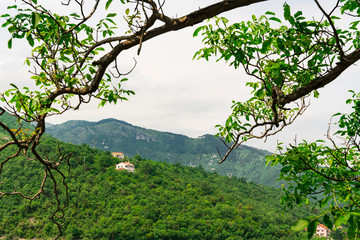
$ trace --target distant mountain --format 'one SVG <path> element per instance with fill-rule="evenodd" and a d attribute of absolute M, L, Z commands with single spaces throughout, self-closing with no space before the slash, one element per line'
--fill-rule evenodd
<path fill-rule="evenodd" d="M 171 163 L 179 163 L 189 166 L 197 166 L 201 165 L 207 172 L 215 171 L 222 175 L 241 177 L 253 182 L 265 185 L 278 187 L 280 183 L 275 181 L 279 175 L 280 167 L 274 167 L 266 166 L 265 161 L 265 156 L 271 154 L 270 152 L 246 146 L 242 146 L 231 154 L 227 161 L 221 164 L 216 164 L 219 159 L 217 149 L 221 152 L 225 152 L 226 148 L 221 141 L 210 135 L 205 135 L 198 138 L 190 138 L 183 135 L 157 131 L 134 126 L 126 122 L 114 119 L 106 119 L 98 122 L 80 121 L 73 120 L 57 125 L 47 125 L 47 133 L 65 142 L 76 144 L 78 145 L 85 144 L 98 149 L 115 152 L 122 152 L 127 156 L 133 156 L 137 154 L 146 159 L 151 159 L 157 161 L 163 161 Z"/>

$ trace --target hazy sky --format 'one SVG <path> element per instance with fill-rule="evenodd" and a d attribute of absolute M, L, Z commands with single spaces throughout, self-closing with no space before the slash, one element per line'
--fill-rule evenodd
<path fill-rule="evenodd" d="M 126 121 L 134 125 L 157 130 L 182 134 L 192 137 L 216 133 L 215 125 L 224 123 L 229 113 L 232 100 L 246 100 L 251 90 L 243 85 L 250 79 L 241 69 L 235 70 L 223 62 L 216 63 L 214 58 L 211 62 L 192 60 L 194 53 L 202 47 L 200 38 L 193 38 L 192 34 L 197 26 L 190 28 L 166 34 L 143 43 L 140 57 L 136 55 L 136 48 L 130 50 L 119 57 L 122 72 L 127 72 L 132 66 L 134 56 L 137 61 L 137 65 L 133 72 L 128 76 L 129 80 L 124 87 L 135 91 L 136 95 L 129 98 L 130 101 L 106 106 L 102 108 L 97 108 L 98 102 L 84 106 L 78 111 L 71 111 L 61 116 L 51 117 L 48 121 L 55 124 L 74 119 L 79 120 L 97 121 L 106 118 L 114 118 Z M 320 99 L 313 100 L 309 109 L 292 125 L 276 136 L 270 137 L 266 143 L 261 140 L 252 140 L 246 144 L 256 147 L 273 151 L 278 141 L 290 142 L 296 135 L 298 139 L 305 138 L 311 140 L 322 138 L 327 129 L 327 124 L 332 114 L 347 110 L 344 101 L 351 95 L 346 92 L 350 89 L 359 90 L 359 82 L 360 70 L 358 66 L 353 66 L 344 73 L 333 83 L 320 90 Z M 1 55 L 0 64 L 0 90 L 5 91 L 11 82 L 21 85 L 30 80 L 23 63 L 29 53 L 25 42 L 15 41 L 11 52 L 7 48 L 7 41 L 9 36 L 5 29 L 0 29 L 0 51 Z M 281 12 L 284 1 L 280 0 L 270 0 L 270 1 L 234 10 L 223 15 L 234 21 L 241 21 L 249 19 L 253 13 L 258 16 L 268 11 Z M 199 1 L 194 0 L 190 1 L 167 0 L 165 11 L 170 16 L 180 16 L 202 7 L 206 6 L 216 1 L 203 0 Z M 315 16 L 319 13 L 311 0 L 295 1 L 287 1 L 293 9 L 300 9 L 310 16 Z M 330 7 L 330 1 L 321 1 Z M 4 9 L 3 3 L 0 3 L 0 9 Z"/>

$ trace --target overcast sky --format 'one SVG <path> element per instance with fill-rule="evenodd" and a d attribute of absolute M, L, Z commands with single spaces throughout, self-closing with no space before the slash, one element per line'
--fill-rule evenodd
<path fill-rule="evenodd" d="M 251 90 L 244 86 L 246 81 L 251 79 L 240 70 L 235 70 L 223 62 L 192 60 L 194 53 L 202 47 L 200 38 L 193 38 L 192 34 L 197 26 L 166 34 L 143 43 L 140 57 L 136 55 L 136 48 L 130 50 L 119 57 L 122 72 L 127 72 L 132 66 L 134 56 L 138 64 L 129 76 L 129 80 L 124 87 L 135 91 L 136 95 L 129 98 L 130 101 L 106 106 L 102 108 L 97 108 L 98 102 L 84 106 L 78 111 L 71 111 L 59 116 L 49 118 L 48 122 L 56 124 L 69 120 L 81 120 L 96 121 L 106 118 L 116 118 L 141 127 L 187 135 L 191 137 L 197 137 L 208 133 L 212 134 L 216 133 L 215 125 L 223 123 L 229 114 L 232 100 L 246 100 Z M 320 90 L 320 99 L 312 100 L 310 108 L 291 126 L 285 129 L 279 134 L 268 139 L 266 143 L 261 140 L 251 140 L 247 145 L 274 151 L 277 140 L 289 143 L 295 136 L 299 139 L 315 140 L 323 137 L 327 129 L 327 124 L 333 113 L 347 111 L 344 101 L 351 95 L 346 92 L 350 89 L 359 90 L 359 82 L 360 70 L 358 66 L 353 66 L 344 73 L 333 83 Z M 24 46 L 25 42 L 15 41 L 11 51 L 7 49 L 7 41 L 9 36 L 5 29 L 0 29 L 0 91 L 8 89 L 11 82 L 22 85 L 30 80 L 23 63 L 29 52 Z M 281 13 L 283 0 L 271 0 L 270 1 L 234 10 L 223 15 L 234 21 L 241 21 L 249 19 L 253 13 L 258 16 L 268 11 Z M 165 11 L 170 16 L 180 16 L 202 7 L 217 1 L 204 0 L 198 1 L 194 0 L 190 1 L 167 0 Z M 309 0 L 297 1 L 293 0 L 288 2 L 294 11 L 301 9 L 305 13 L 312 16 L 318 15 L 315 5 Z M 323 1 L 328 7 L 330 1 Z M 4 9 L 3 3 L 0 3 L 0 9 Z"/>

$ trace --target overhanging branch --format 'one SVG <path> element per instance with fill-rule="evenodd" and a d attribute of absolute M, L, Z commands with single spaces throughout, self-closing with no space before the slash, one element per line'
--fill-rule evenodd
<path fill-rule="evenodd" d="M 352 65 L 360 59 L 360 48 L 354 51 L 350 54 L 346 56 L 344 60 L 342 60 L 331 70 L 325 75 L 318 78 L 314 80 L 302 87 L 291 93 L 287 95 L 283 98 L 279 100 L 279 104 L 283 106 L 290 103 L 295 101 L 309 94 L 314 90 L 316 90 L 330 83 L 339 77 L 342 72 L 343 72 Z"/>

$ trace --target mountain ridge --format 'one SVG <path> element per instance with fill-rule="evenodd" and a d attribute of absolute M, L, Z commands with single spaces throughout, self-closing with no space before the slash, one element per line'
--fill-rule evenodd
<path fill-rule="evenodd" d="M 165 132 L 139 127 L 118 119 L 110 118 L 94 122 L 82 120 L 72 120 L 60 124 L 47 126 L 47 133 L 57 138 L 62 141 L 78 145 L 85 144 L 98 149 L 115 152 L 122 152 L 127 156 L 133 156 L 137 154 L 146 159 L 151 159 L 155 161 L 162 161 L 172 163 L 179 163 L 189 166 L 197 166 L 201 165 L 206 171 L 215 171 L 222 175 L 235 176 L 245 178 L 249 181 L 265 185 L 279 187 L 281 183 L 276 181 L 278 175 L 280 171 L 280 167 L 270 167 L 265 165 L 265 156 L 273 153 L 244 145 L 232 153 L 227 161 L 219 165 L 217 163 L 219 159 L 217 148 L 221 152 L 226 152 L 226 147 L 220 140 L 209 134 L 202 135 L 197 138 L 193 138 L 180 134 Z"/>

